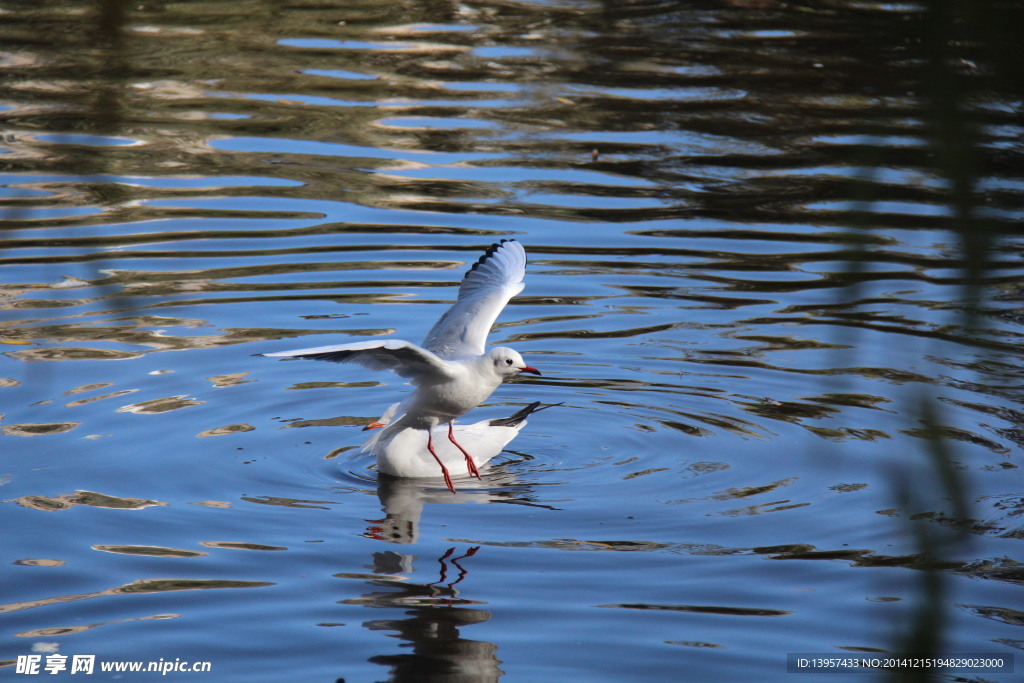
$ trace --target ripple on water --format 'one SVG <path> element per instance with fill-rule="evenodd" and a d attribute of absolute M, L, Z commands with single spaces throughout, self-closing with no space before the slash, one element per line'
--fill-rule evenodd
<path fill-rule="evenodd" d="M 11 500 L 22 507 L 44 511 L 53 511 L 66 510 L 79 505 L 99 508 L 136 510 L 154 506 L 167 506 L 165 502 L 143 499 L 121 497 L 89 491 L 78 491 L 72 494 L 64 494 L 57 496 L 29 495 Z"/>
<path fill-rule="evenodd" d="M 11 436 L 19 436 L 23 437 L 40 436 L 65 433 L 78 427 L 82 423 L 76 422 L 62 422 L 58 423 L 24 423 L 5 425 L 0 426 L 0 430 L 4 434 Z"/>

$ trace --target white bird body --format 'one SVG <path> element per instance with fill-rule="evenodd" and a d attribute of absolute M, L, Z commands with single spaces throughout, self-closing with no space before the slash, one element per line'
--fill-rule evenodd
<path fill-rule="evenodd" d="M 362 451 L 375 455 L 378 471 L 392 476 L 414 478 L 437 478 L 439 474 L 438 461 L 425 450 L 423 431 L 414 428 L 388 429 L 394 416 L 400 409 L 400 404 L 394 404 L 379 421 L 387 426 L 374 434 L 363 444 Z M 519 433 L 527 423 L 526 417 L 546 407 L 535 402 L 508 418 L 481 421 L 468 425 L 455 425 L 454 431 L 459 443 L 467 450 L 471 452 L 478 467 L 482 468 L 504 449 Z M 454 469 L 464 463 L 464 454 L 446 438 L 448 428 L 441 424 L 432 428 L 432 435 L 437 456 L 448 467 Z"/>
<path fill-rule="evenodd" d="M 471 453 L 456 441 L 452 422 L 487 399 L 502 382 L 524 372 L 540 375 L 539 371 L 525 363 L 519 353 L 507 347 L 486 350 L 486 339 L 493 322 L 510 299 L 524 288 L 526 257 L 524 248 L 514 240 L 503 240 L 491 246 L 466 274 L 461 282 L 457 300 L 429 331 L 422 345 L 395 339 L 382 339 L 264 354 L 268 356 L 358 363 L 371 369 L 388 369 L 410 380 L 417 387 L 396 409 L 395 415 L 380 435 L 381 442 L 412 443 L 418 434 L 434 462 L 434 475 L 439 466 L 449 488 L 454 492 L 446 461 L 435 449 L 433 430 L 447 422 L 447 440 L 461 452 L 470 474 L 479 475 Z M 410 453 L 412 448 L 395 445 L 393 453 Z M 464 431 L 472 440 L 476 432 Z M 410 470 L 421 470 L 410 465 Z"/>
<path fill-rule="evenodd" d="M 451 421 L 479 405 L 493 393 L 506 377 L 496 372 L 488 355 L 447 361 L 448 376 L 442 381 L 432 381 L 425 379 L 415 383 L 420 387 L 401 404 L 399 424 L 421 430 Z"/>
<path fill-rule="evenodd" d="M 378 471 L 392 476 L 416 478 L 437 478 L 440 474 L 437 458 L 449 469 L 454 471 L 465 462 L 465 456 L 455 445 L 446 438 L 448 428 L 444 425 L 438 425 L 431 430 L 437 459 L 426 450 L 423 432 L 418 429 L 403 429 L 393 433 L 374 450 Z M 519 429 L 511 427 L 499 427 L 487 429 L 485 421 L 466 426 L 458 425 L 453 429 L 458 442 L 471 453 L 478 468 L 484 468 L 491 459 L 503 450 L 504 446 L 518 435 Z"/>

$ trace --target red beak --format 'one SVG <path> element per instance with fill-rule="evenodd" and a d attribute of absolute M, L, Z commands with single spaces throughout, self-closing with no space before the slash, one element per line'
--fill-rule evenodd
<path fill-rule="evenodd" d="M 534 368 L 530 366 L 525 366 L 519 369 L 521 373 L 529 373 L 541 376 L 541 372 Z"/>

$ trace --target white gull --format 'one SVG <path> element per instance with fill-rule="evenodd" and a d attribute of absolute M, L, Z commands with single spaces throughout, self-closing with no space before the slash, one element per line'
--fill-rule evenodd
<path fill-rule="evenodd" d="M 487 336 L 494 321 L 510 299 L 524 289 L 526 254 L 520 242 L 509 239 L 492 245 L 465 275 L 460 285 L 457 301 L 438 321 L 428 333 L 422 345 L 395 339 L 383 339 L 262 354 L 269 357 L 299 358 L 340 362 L 354 362 L 371 369 L 387 369 L 409 379 L 417 388 L 397 406 L 376 442 L 385 443 L 395 438 L 406 444 L 414 431 L 397 437 L 398 432 L 409 430 L 426 431 L 426 449 L 439 467 L 449 490 L 455 491 L 446 461 L 437 453 L 433 441 L 434 428 L 447 423 L 447 438 L 463 455 L 469 474 L 480 477 L 474 457 L 454 438 L 453 421 L 487 399 L 502 382 L 524 372 L 540 375 L 539 371 L 525 363 L 519 353 L 507 347 L 485 348 Z M 400 452 L 409 454 L 409 446 L 402 446 Z M 384 426 L 380 421 L 370 426 Z"/>
<path fill-rule="evenodd" d="M 438 462 L 423 449 L 423 435 L 421 430 L 407 428 L 394 431 L 384 429 L 373 434 L 363 445 L 362 452 L 374 454 L 379 471 L 390 476 L 413 478 L 436 477 L 438 468 Z M 477 468 L 482 468 L 509 444 L 527 423 L 527 418 L 534 413 L 552 406 L 534 402 L 508 417 L 480 421 L 469 425 L 455 425 L 454 433 L 462 447 L 471 452 Z M 464 456 L 455 444 L 445 440 L 446 426 L 438 425 L 430 431 L 435 440 L 434 447 L 438 459 L 447 467 L 454 467 L 464 462 Z M 393 418 L 400 404 L 393 404 L 375 425 L 386 426 Z"/>

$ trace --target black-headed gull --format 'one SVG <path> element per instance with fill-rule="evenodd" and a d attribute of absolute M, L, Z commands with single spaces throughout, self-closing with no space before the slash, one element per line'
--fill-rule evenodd
<path fill-rule="evenodd" d="M 525 363 L 519 353 L 508 347 L 485 348 L 486 339 L 492 325 L 509 300 L 524 288 L 526 254 L 520 242 L 510 239 L 492 245 L 465 275 L 460 285 L 457 301 L 428 332 L 422 345 L 395 339 L 383 339 L 263 354 L 269 357 L 300 358 L 338 362 L 355 362 L 371 369 L 387 369 L 410 379 L 417 389 L 401 402 L 379 438 L 390 437 L 402 429 L 424 430 L 427 434 L 427 450 L 440 467 L 448 489 L 455 493 L 448 468 L 433 445 L 433 428 L 448 423 L 447 438 L 463 455 L 470 474 L 480 477 L 472 455 L 455 440 L 452 422 L 488 398 L 503 381 L 524 372 L 540 375 L 539 371 Z"/>
<path fill-rule="evenodd" d="M 422 450 L 422 431 L 415 429 L 406 428 L 392 431 L 384 429 L 372 435 L 363 445 L 362 452 L 374 454 L 379 472 L 393 476 L 413 478 L 434 477 L 437 472 L 437 461 Z M 534 402 L 508 417 L 481 421 L 473 424 L 455 426 L 454 431 L 463 447 L 472 452 L 477 467 L 482 467 L 503 450 L 519 433 L 526 424 L 529 416 L 554 404 L 543 405 L 539 402 Z M 432 435 L 440 440 L 434 446 L 436 457 L 445 466 L 453 467 L 463 461 L 463 454 L 454 443 L 446 443 L 442 438 L 446 429 L 442 424 L 431 429 Z M 390 423 L 400 408 L 400 404 L 394 404 L 385 413 L 377 424 L 383 427 Z"/>

